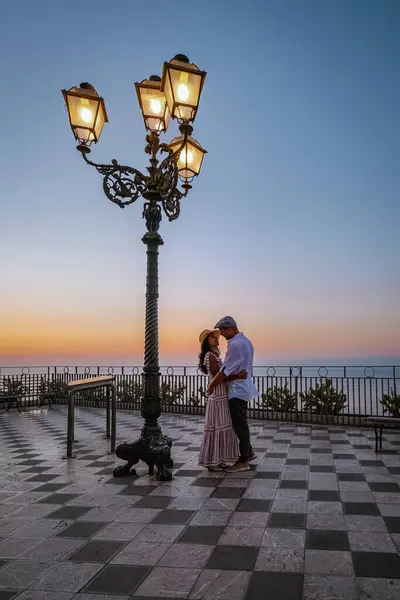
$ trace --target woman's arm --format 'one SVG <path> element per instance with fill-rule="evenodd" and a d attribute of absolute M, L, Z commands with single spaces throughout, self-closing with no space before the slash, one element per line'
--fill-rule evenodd
<path fill-rule="evenodd" d="M 247 379 L 247 373 L 246 371 L 242 371 L 236 374 L 233 374 L 227 377 L 227 381 L 240 380 Z"/>
<path fill-rule="evenodd" d="M 210 372 L 213 377 L 219 372 L 219 364 L 216 357 L 213 353 L 210 352 L 209 355 Z"/>

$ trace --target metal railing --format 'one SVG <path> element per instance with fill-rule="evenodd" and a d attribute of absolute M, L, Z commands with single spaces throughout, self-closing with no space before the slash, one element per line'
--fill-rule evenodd
<path fill-rule="evenodd" d="M 327 422 L 359 425 L 364 417 L 372 415 L 388 415 L 399 416 L 400 406 L 400 366 L 273 366 L 267 367 L 255 366 L 252 377 L 261 395 L 249 403 L 249 414 L 251 418 L 300 422 Z M 143 390 L 142 367 L 109 367 L 105 366 L 85 367 L 76 366 L 72 367 L 1 367 L 0 372 L 0 408 L 3 395 L 21 395 L 21 407 L 39 406 L 45 395 L 51 398 L 53 404 L 66 404 L 65 386 L 70 382 L 90 376 L 112 374 L 115 378 L 118 408 L 139 410 Z M 161 367 L 160 372 L 160 392 L 164 412 L 194 414 L 204 414 L 207 397 L 206 391 L 208 378 L 198 372 L 196 367 Z M 76 404 L 82 406 L 106 406 L 106 400 L 102 389 L 76 393 Z"/>

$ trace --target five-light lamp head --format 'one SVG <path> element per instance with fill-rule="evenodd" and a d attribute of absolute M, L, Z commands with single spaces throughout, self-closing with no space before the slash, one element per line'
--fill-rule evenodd
<path fill-rule="evenodd" d="M 183 54 L 178 54 L 169 62 L 164 63 L 162 78 L 153 75 L 139 83 L 134 83 L 145 126 L 148 131 L 159 135 L 167 131 L 171 118 L 178 121 L 182 135 L 174 138 L 168 145 L 172 152 L 178 154 L 177 161 L 178 173 L 186 188 L 190 188 L 189 182 L 199 174 L 206 150 L 191 136 L 192 130 L 191 124 L 195 119 L 206 75 Z M 79 143 L 78 150 L 89 152 L 88 146 L 98 142 L 104 125 L 108 120 L 104 99 L 99 96 L 94 87 L 88 83 L 81 83 L 79 87 L 74 87 L 69 90 L 62 90 L 69 117 L 70 125 L 75 138 Z"/>

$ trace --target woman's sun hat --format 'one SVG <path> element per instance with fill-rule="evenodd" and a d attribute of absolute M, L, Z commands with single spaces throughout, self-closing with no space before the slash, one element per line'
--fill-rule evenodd
<path fill-rule="evenodd" d="M 215 333 L 218 335 L 219 338 L 220 333 L 218 329 L 214 329 L 210 330 L 211 329 L 204 329 L 199 336 L 199 341 L 201 345 L 202 346 L 204 342 L 208 337 L 210 334 Z"/>

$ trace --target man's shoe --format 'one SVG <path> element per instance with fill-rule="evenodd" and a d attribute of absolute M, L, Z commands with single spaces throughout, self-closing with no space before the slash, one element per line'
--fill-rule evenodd
<path fill-rule="evenodd" d="M 248 462 L 254 461 L 257 457 L 257 455 L 253 452 L 248 459 Z"/>
<path fill-rule="evenodd" d="M 234 465 L 233 466 L 226 469 L 226 473 L 235 473 L 245 471 L 249 471 L 250 469 L 250 467 L 248 463 L 243 463 L 239 462 Z"/>

